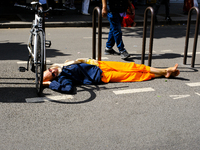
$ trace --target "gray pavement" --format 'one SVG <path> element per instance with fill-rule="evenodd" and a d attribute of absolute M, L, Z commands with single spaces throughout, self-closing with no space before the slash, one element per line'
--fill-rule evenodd
<path fill-rule="evenodd" d="M 192 41 L 192 37 L 190 40 L 187 65 L 183 65 L 183 54 L 186 29 L 186 25 L 176 25 L 172 26 L 155 26 L 152 66 L 159 68 L 171 66 L 178 62 L 180 73 L 179 77 L 167 79 L 165 78 L 160 78 L 149 81 L 129 83 L 114 83 L 104 84 L 96 86 L 92 85 L 88 85 L 77 86 L 77 93 L 73 95 L 58 93 L 47 88 L 43 90 L 44 97 L 37 97 L 34 84 L 35 74 L 30 71 L 24 72 L 19 72 L 17 67 L 22 66 L 26 67 L 26 62 L 28 55 L 26 46 L 30 28 L 0 29 L 0 71 L 1 69 L 0 82 L 0 146 L 1 150 L 63 150 L 167 150 L 199 150 L 200 130 L 200 102 L 199 104 L 200 94 L 199 87 L 200 75 L 199 71 L 200 67 L 200 52 L 198 47 L 196 57 L 195 68 L 190 68 L 191 61 Z M 48 66 L 52 63 L 62 63 L 67 59 L 73 60 L 77 58 L 87 58 L 92 56 L 92 30 L 90 27 L 78 28 L 46 28 L 46 35 L 47 39 L 52 41 L 52 46 L 47 49 L 47 54 Z M 131 56 L 131 60 L 137 63 L 141 63 L 142 35 L 143 27 L 134 27 L 130 28 L 123 28 L 123 39 L 127 49 Z M 109 30 L 105 26 L 102 30 L 102 50 L 105 46 Z M 102 52 L 102 60 L 122 61 L 119 56 L 111 55 L 105 55 Z M 147 56 L 144 63 L 147 64 Z M 28 103 L 34 101 L 38 103 Z M 147 43 L 147 52 L 148 50 L 148 41 Z M 194 28 L 194 24 L 190 27 Z"/>
<path fill-rule="evenodd" d="M 43 90 L 44 95 L 41 99 L 37 97 L 34 83 L 35 75 L 29 71 L 23 73 L 18 71 L 18 67 L 22 66 L 26 67 L 26 62 L 28 53 L 26 45 L 33 14 L 24 10 L 17 9 L 9 12 L 12 17 L 15 13 L 20 21 L 1 21 L 1 28 L 17 28 L 15 29 L 0 29 L 0 45 L 1 49 L 0 54 L 1 71 L 0 82 L 0 123 L 0 150 L 9 150 L 46 149 L 53 150 L 58 149 L 97 150 L 119 150 L 124 149 L 128 150 L 165 149 L 171 149 L 196 150 L 200 149 L 199 140 L 200 120 L 199 99 L 200 95 L 199 86 L 200 53 L 198 47 L 195 68 L 190 67 L 193 38 L 194 34 L 191 35 L 189 48 L 187 65 L 183 65 L 183 54 L 186 30 L 186 25 L 187 15 L 182 14 L 182 4 L 171 4 L 171 16 L 173 20 L 173 24 L 181 24 L 173 26 L 165 26 L 164 17 L 164 5 L 160 9 L 160 14 L 159 18 L 161 26 L 155 26 L 152 66 L 160 68 L 171 66 L 178 62 L 181 73 L 179 77 L 167 79 L 161 78 L 145 82 L 127 83 L 112 83 L 96 86 L 77 86 L 77 93 L 74 95 L 68 95 L 52 91 L 47 88 Z M 62 63 L 67 59 L 71 59 L 91 57 L 92 41 L 91 16 L 83 16 L 77 11 L 68 10 L 62 14 L 64 15 L 54 14 L 46 20 L 48 27 L 68 27 L 68 28 L 46 28 L 46 33 L 47 39 L 52 41 L 52 46 L 47 49 L 47 54 L 48 66 L 55 62 Z M 131 60 L 137 63 L 141 63 L 142 35 L 143 27 L 134 27 L 130 28 L 123 28 L 123 38 L 127 49 L 131 56 Z M 136 10 L 136 21 L 139 25 L 143 23 L 143 13 L 147 6 L 138 6 Z M 105 55 L 102 52 L 102 60 L 122 61 L 119 56 Z M 103 28 L 102 37 L 102 50 L 107 42 L 108 28 Z M 82 26 L 85 28 L 69 28 L 70 26 Z M 144 63 L 147 64 L 147 56 Z M 107 20 L 104 18 L 105 26 Z M 18 29 L 24 27 L 28 29 Z M 121 91 L 121 95 L 116 93 Z M 148 41 L 146 50 L 148 50 Z"/>
<path fill-rule="evenodd" d="M 71 10 L 67 9 L 62 13 L 61 13 L 54 11 L 50 14 L 52 15 L 47 16 L 46 23 L 46 27 L 92 27 L 92 13 L 94 8 L 96 7 L 100 7 L 101 6 L 91 2 L 89 10 L 90 16 L 85 16 L 80 13 L 81 11 L 81 5 L 79 4 L 76 5 L 77 10 Z M 1 5 L 0 8 L 0 17 L 1 15 L 0 24 L 0 28 L 29 28 L 31 25 L 33 18 L 34 20 L 34 15 L 31 11 L 20 8 L 18 8 L 10 6 L 8 7 Z M 187 15 L 183 13 L 183 3 L 171 3 L 170 12 L 170 13 L 172 19 L 172 23 L 170 24 L 186 24 L 187 22 L 188 17 Z M 136 12 L 135 21 L 138 27 L 143 25 L 144 17 L 144 13 L 146 8 L 150 6 L 147 5 L 137 5 L 136 8 Z M 164 20 L 165 14 L 165 9 L 164 5 L 161 5 L 158 16 L 157 17 L 159 22 L 157 24 L 161 25 L 165 25 L 168 23 Z M 103 17 L 102 24 L 104 26 L 108 26 L 109 24 L 108 20 L 104 18 Z M 196 17 L 196 13 L 192 13 L 192 23 L 195 23 Z M 150 22 L 150 19 L 148 19 L 148 22 Z"/>

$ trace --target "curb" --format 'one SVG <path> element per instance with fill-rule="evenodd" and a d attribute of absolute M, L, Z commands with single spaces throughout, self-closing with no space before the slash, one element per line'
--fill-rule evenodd
<path fill-rule="evenodd" d="M 47 22 L 45 23 L 45 27 L 76 27 L 92 27 L 92 21 L 75 21 L 77 22 L 71 21 L 73 22 Z M 31 28 L 32 22 L 11 22 L 9 23 L 0 23 L 0 28 Z M 187 20 L 180 20 L 176 19 L 176 21 L 172 21 L 170 24 L 165 21 L 160 21 L 157 23 L 155 23 L 155 27 L 157 25 L 174 25 L 183 24 L 187 25 Z M 109 22 L 107 21 L 103 21 L 102 23 L 102 27 L 109 27 Z M 143 21 L 139 20 L 137 21 L 136 19 L 137 26 L 143 26 Z M 196 19 L 192 19 L 191 22 L 191 24 L 196 24 Z M 147 23 L 149 26 L 151 22 L 149 21 L 147 21 Z"/>

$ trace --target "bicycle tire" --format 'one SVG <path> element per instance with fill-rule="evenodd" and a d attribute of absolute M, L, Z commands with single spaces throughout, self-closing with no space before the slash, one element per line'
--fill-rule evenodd
<path fill-rule="evenodd" d="M 37 38 L 37 50 L 36 61 L 35 65 L 36 81 L 36 87 L 38 96 L 41 96 L 43 88 L 43 80 L 44 64 L 45 66 L 44 61 L 44 52 L 45 46 L 44 35 L 42 31 L 38 31 Z"/>
<path fill-rule="evenodd" d="M 35 46 L 34 41 L 34 34 L 32 33 L 31 32 L 29 38 L 28 42 L 28 46 L 29 48 L 28 49 L 30 50 L 29 55 L 29 66 L 26 67 L 30 67 L 31 71 L 34 72 L 35 72 L 34 60 L 32 54 L 34 54 L 34 44 Z"/>

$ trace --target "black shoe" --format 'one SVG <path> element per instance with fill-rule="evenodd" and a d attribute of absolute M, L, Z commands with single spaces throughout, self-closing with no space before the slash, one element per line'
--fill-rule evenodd
<path fill-rule="evenodd" d="M 106 48 L 104 54 L 107 55 L 118 55 L 120 54 L 113 49 L 110 49 Z"/>
<path fill-rule="evenodd" d="M 121 52 L 120 51 L 121 59 L 126 60 L 129 56 L 130 58 L 130 54 L 125 50 Z"/>
<path fill-rule="evenodd" d="M 164 18 L 166 19 L 165 20 L 168 22 L 172 22 L 172 19 L 168 16 Z"/>

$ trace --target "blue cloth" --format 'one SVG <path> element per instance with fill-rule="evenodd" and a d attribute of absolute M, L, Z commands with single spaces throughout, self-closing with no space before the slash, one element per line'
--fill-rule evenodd
<path fill-rule="evenodd" d="M 106 47 L 111 50 L 115 43 L 116 43 L 117 46 L 120 52 L 124 51 L 125 50 L 124 48 L 124 44 L 122 38 L 121 23 L 123 19 L 123 17 L 121 17 L 119 13 L 115 13 L 109 12 L 107 15 L 107 19 L 109 20 L 110 24 L 110 29 L 108 37 L 108 42 L 107 40 Z"/>
<path fill-rule="evenodd" d="M 46 0 L 40 0 L 38 1 L 42 4 L 46 4 L 47 3 Z"/>
<path fill-rule="evenodd" d="M 84 64 L 86 63 L 83 63 L 79 64 L 75 64 L 68 66 L 64 66 L 61 73 L 59 75 L 57 79 L 52 81 L 49 87 L 51 89 L 59 92 L 68 93 L 73 93 L 74 86 L 77 85 L 85 84 L 89 85 L 94 84 L 98 84 L 102 83 L 101 78 L 102 70 L 98 67 L 94 65 Z M 84 70 L 84 74 L 82 70 L 81 72 L 80 66 Z M 85 76 L 88 75 L 89 77 Z"/>

